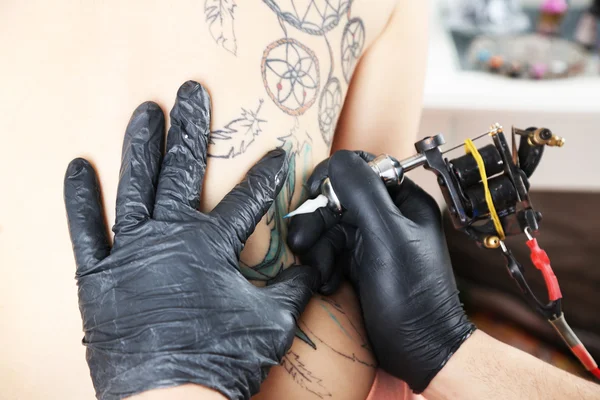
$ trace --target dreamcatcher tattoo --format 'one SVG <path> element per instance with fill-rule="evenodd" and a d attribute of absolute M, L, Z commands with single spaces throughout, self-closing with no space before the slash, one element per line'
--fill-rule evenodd
<path fill-rule="evenodd" d="M 365 41 L 365 31 L 363 21 L 359 18 L 353 18 L 346 24 L 342 38 L 341 55 L 343 75 L 347 83 L 349 83 L 356 65 L 361 55 Z"/>
<path fill-rule="evenodd" d="M 318 117 L 321 134 L 326 144 L 330 147 L 334 130 L 341 111 L 343 95 L 339 79 L 334 76 L 334 53 L 326 34 L 339 24 L 344 14 L 347 14 L 349 20 L 343 32 L 342 49 L 342 72 L 347 83 L 348 82 L 364 46 L 365 36 L 364 25 L 360 19 L 350 17 L 350 11 L 353 0 L 263 0 L 277 16 L 285 37 L 269 45 L 264 51 L 261 68 L 265 88 L 269 96 L 279 108 L 290 115 L 299 116 L 313 105 L 320 89 L 320 71 L 319 62 L 313 51 L 295 39 L 289 38 L 286 23 L 305 33 L 318 36 L 323 36 L 330 54 L 330 65 L 327 80 L 320 95 Z"/>
<path fill-rule="evenodd" d="M 357 18 L 351 19 L 350 10 L 353 0 L 262 0 L 277 15 L 284 37 L 269 44 L 264 50 L 261 63 L 262 82 L 269 97 L 283 112 L 296 117 L 295 126 L 290 135 L 278 138 L 289 157 L 290 169 L 285 187 L 275 201 L 267 214 L 267 223 L 271 230 L 271 238 L 266 256 L 260 263 L 252 265 L 241 263 L 241 270 L 247 278 L 265 281 L 273 278 L 283 269 L 295 261 L 292 255 L 285 251 L 285 235 L 288 227 L 281 218 L 292 208 L 291 202 L 296 189 L 296 169 L 304 183 L 309 171 L 300 171 L 301 166 L 311 165 L 312 140 L 306 131 L 306 139 L 300 135 L 298 117 L 303 114 L 319 99 L 318 119 L 322 137 L 327 146 L 331 145 L 333 134 L 342 108 L 343 94 L 340 79 L 334 76 L 334 52 L 326 34 L 338 25 L 346 13 L 348 21 L 343 32 L 342 49 L 342 69 L 339 73 L 348 81 L 364 47 L 365 36 L 363 23 Z M 288 35 L 288 25 L 308 34 L 323 37 L 329 51 L 330 63 L 326 81 L 321 94 L 321 68 L 315 52 L 297 39 Z M 311 386 L 309 391 L 319 396 L 329 396 L 312 377 L 304 374 L 300 383 L 306 387 Z M 288 373 L 297 375 L 304 371 L 293 357 L 288 359 Z M 305 331 L 298 327 L 296 336 L 315 349 L 317 345 Z M 347 355 L 314 336 L 319 341 L 349 360 L 364 363 L 355 354 Z M 350 58 L 344 59 L 346 43 L 351 45 Z M 334 313 L 329 313 L 335 321 Z M 357 20 L 360 27 L 356 28 Z"/>
<path fill-rule="evenodd" d="M 319 125 L 322 136 L 327 146 L 331 145 L 332 138 L 342 106 L 342 91 L 340 83 L 337 78 L 331 78 L 327 83 L 322 92 L 319 103 Z"/>
<path fill-rule="evenodd" d="M 282 20 L 294 27 L 306 33 L 314 35 L 323 35 L 330 30 L 337 26 L 342 16 L 349 8 L 353 0 L 300 0 L 263 0 Z"/>
<path fill-rule="evenodd" d="M 284 38 L 271 43 L 264 51 L 261 66 L 263 83 L 268 94 L 278 107 L 288 114 L 296 116 L 302 115 L 316 100 L 320 82 L 320 73 L 318 61 L 313 51 L 294 39 Z"/>

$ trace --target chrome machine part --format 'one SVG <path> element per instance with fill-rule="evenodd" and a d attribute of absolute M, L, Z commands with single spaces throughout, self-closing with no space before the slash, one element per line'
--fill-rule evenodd
<path fill-rule="evenodd" d="M 407 172 L 414 169 L 424 165 L 426 161 L 426 157 L 422 154 L 416 154 L 399 162 L 400 168 L 402 168 L 404 172 Z"/>
<path fill-rule="evenodd" d="M 368 163 L 372 170 L 380 176 L 386 186 L 393 186 L 401 183 L 403 179 L 403 175 L 401 167 L 399 162 L 386 154 L 383 154 L 378 156 L 370 162 Z"/>
<path fill-rule="evenodd" d="M 328 202 L 327 206 L 333 211 L 337 213 L 341 213 L 343 209 L 341 204 L 333 188 L 329 176 L 322 181 L 321 187 L 321 194 L 328 198 Z"/>
<path fill-rule="evenodd" d="M 381 154 L 368 163 L 372 170 L 379 175 L 386 186 L 393 186 L 401 184 L 403 180 L 405 172 L 421 166 L 425 164 L 426 158 L 424 155 L 418 154 L 400 162 L 389 155 Z M 341 204 L 333 188 L 329 178 L 325 178 L 321 186 L 321 194 L 328 198 L 328 207 L 333 211 L 337 213 L 341 213 L 343 209 Z M 439 134 L 440 138 L 437 139 L 436 143 L 443 140 Z"/>

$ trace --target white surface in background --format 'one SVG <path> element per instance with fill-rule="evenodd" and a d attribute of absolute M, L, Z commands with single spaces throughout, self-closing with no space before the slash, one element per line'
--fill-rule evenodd
<path fill-rule="evenodd" d="M 533 81 L 496 76 L 482 72 L 461 70 L 455 48 L 450 35 L 445 28 L 440 13 L 444 0 L 430 0 L 432 4 L 431 11 L 429 56 L 425 88 L 424 105 L 426 109 L 451 110 L 509 110 L 573 113 L 600 113 L 600 75 L 592 77 L 581 77 L 559 80 Z"/>
<path fill-rule="evenodd" d="M 440 4 L 445 0 L 429 0 L 433 2 L 432 11 L 429 63 L 427 72 L 423 114 L 418 138 L 440 133 L 444 134 L 448 148 L 461 143 L 465 140 L 487 130 L 491 124 L 498 122 L 504 126 L 508 133 L 511 125 L 522 128 L 543 126 L 566 138 L 566 145 L 562 148 L 547 148 L 542 161 L 531 179 L 531 186 L 536 189 L 600 191 L 600 147 L 598 143 L 600 136 L 600 77 L 586 77 L 552 81 L 535 81 L 515 80 L 478 72 L 467 72 L 459 70 L 458 61 L 451 38 L 445 30 L 439 17 Z M 441 202 L 442 198 L 433 173 L 420 168 L 408 174 Z M 453 159 L 461 154 L 461 149 L 447 155 Z M 475 142 L 478 148 L 488 143 L 490 139 Z"/>

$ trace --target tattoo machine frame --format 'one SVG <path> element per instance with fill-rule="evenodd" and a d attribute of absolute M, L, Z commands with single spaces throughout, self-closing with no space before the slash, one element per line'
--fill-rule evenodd
<path fill-rule="evenodd" d="M 512 129 L 512 147 L 508 145 L 503 129 L 499 124 L 495 124 L 485 133 L 473 139 L 466 140 L 464 144 L 442 152 L 440 148 L 445 142 L 442 135 L 431 136 L 414 143 L 418 154 L 400 161 L 384 154 L 377 157 L 368 164 L 388 186 L 400 185 L 406 172 L 421 166 L 435 173 L 454 227 L 465 233 L 480 246 L 490 249 L 499 249 L 506 261 L 508 272 L 518 285 L 529 304 L 548 320 L 573 353 L 590 372 L 600 380 L 600 370 L 596 363 L 566 322 L 562 310 L 562 296 L 556 276 L 553 272 L 546 252 L 540 248 L 534 236 L 538 233 L 542 214 L 534 209 L 529 194 L 529 179 L 539 164 L 546 146 L 562 147 L 566 141 L 545 128 Z M 542 272 L 548 293 L 549 303 L 544 303 L 538 299 L 531 289 L 524 275 L 524 269 L 504 243 L 505 237 L 523 234 L 527 237 L 526 245 L 530 248 L 532 264 Z M 315 211 L 319 207 L 325 206 L 340 214 L 343 210 L 328 177 L 321 184 L 321 194 L 315 199 L 309 200 L 288 216 Z M 465 146 L 467 154 L 450 160 L 442 156 L 447 153 Z M 473 141 L 490 136 L 493 143 L 477 149 Z M 517 135 L 520 139 L 517 149 Z"/>

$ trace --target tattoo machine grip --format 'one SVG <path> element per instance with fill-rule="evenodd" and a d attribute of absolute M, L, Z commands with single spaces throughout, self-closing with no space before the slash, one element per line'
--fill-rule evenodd
<path fill-rule="evenodd" d="M 368 163 L 372 170 L 379 175 L 386 186 L 391 186 L 400 185 L 404 178 L 404 173 L 425 164 L 425 158 L 420 154 L 414 156 L 402 161 L 400 161 L 386 154 L 381 154 Z M 337 213 L 341 213 L 343 209 L 335 192 L 329 178 L 325 178 L 321 185 L 321 194 L 328 198 L 328 207 L 333 211 Z"/>

